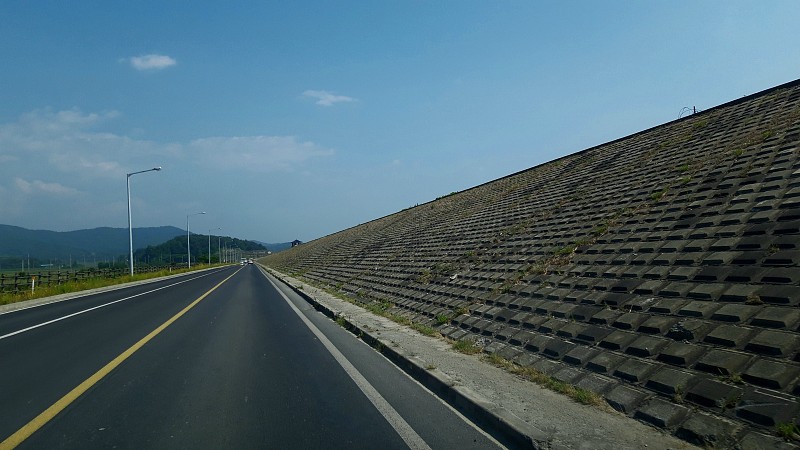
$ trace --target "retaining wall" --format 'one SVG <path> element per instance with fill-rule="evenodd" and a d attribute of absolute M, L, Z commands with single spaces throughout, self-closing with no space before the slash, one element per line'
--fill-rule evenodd
<path fill-rule="evenodd" d="M 536 368 L 559 379 L 601 393 L 615 409 L 697 443 L 729 445 L 733 442 L 754 442 L 798 422 L 800 381 L 800 82 L 793 82 L 409 209 L 301 245 L 261 260 L 279 270 L 348 293 L 365 302 L 389 302 L 394 312 L 434 327 L 451 339 L 472 339 L 488 351 Z"/>

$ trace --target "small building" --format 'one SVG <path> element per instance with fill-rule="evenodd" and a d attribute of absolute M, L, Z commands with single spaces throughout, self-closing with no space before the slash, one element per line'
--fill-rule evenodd
<path fill-rule="evenodd" d="M 291 242 L 291 246 L 294 247 L 302 244 L 303 242 L 299 240 L 295 240 Z"/>

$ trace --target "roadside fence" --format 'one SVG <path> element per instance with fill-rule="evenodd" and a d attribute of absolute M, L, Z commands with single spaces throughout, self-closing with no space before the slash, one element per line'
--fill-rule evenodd
<path fill-rule="evenodd" d="M 126 268 L 115 268 L 72 270 L 64 270 L 23 273 L 0 273 L 0 292 L 17 292 L 25 290 L 31 290 L 32 286 L 48 286 L 80 281 L 97 278 L 115 278 L 129 275 L 131 269 Z M 186 263 L 160 266 L 141 266 L 135 267 L 134 273 L 147 273 L 186 267 Z"/>

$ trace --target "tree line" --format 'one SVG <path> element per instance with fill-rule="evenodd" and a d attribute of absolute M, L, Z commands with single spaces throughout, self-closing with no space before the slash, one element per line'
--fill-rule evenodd
<path fill-rule="evenodd" d="M 225 250 L 239 250 L 244 252 L 267 251 L 266 247 L 256 242 L 225 236 L 210 236 L 211 252 L 209 260 L 209 235 L 192 234 L 189 240 L 191 247 L 192 263 L 215 263 L 220 261 L 220 255 L 224 254 Z M 134 252 L 134 259 L 137 263 L 156 264 L 185 263 L 187 259 L 187 245 L 186 236 L 174 238 L 161 244 L 139 249 Z"/>

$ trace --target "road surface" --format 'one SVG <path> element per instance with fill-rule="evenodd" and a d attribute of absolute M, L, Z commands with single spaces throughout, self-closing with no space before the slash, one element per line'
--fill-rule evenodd
<path fill-rule="evenodd" d="M 213 448 L 472 449 L 499 448 L 499 444 L 459 415 L 369 347 L 316 310 L 253 264 L 207 271 L 0 315 L 0 449 L 11 448 Z"/>

